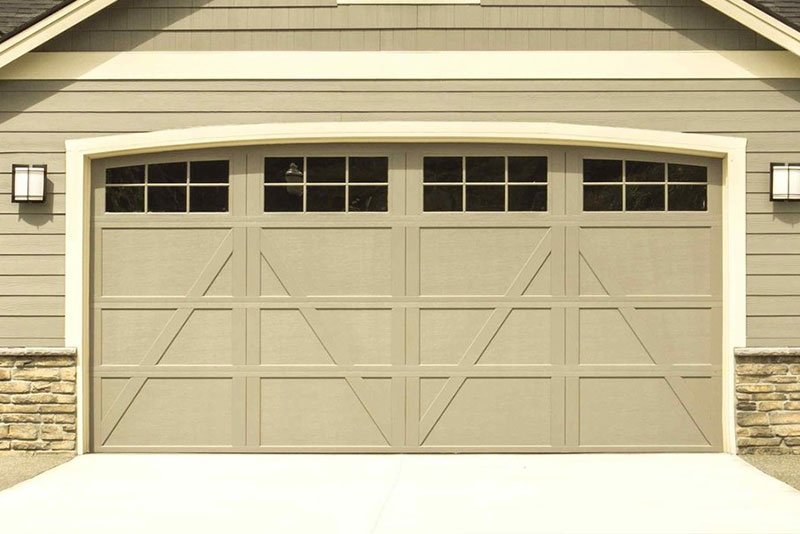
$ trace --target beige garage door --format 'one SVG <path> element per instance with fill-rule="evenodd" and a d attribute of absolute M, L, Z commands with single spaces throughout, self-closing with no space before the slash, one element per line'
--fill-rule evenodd
<path fill-rule="evenodd" d="M 97 451 L 439 451 L 700 451 L 721 449 L 721 271 L 720 166 L 716 161 L 676 156 L 574 148 L 435 145 L 370 145 L 264 147 L 138 156 L 97 162 L 94 167 L 92 370 L 93 448 Z"/>

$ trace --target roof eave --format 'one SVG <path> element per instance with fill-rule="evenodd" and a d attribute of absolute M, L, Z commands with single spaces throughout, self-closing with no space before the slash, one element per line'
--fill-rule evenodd
<path fill-rule="evenodd" d="M 782 47 L 800 57 L 800 31 L 786 23 L 778 17 L 759 8 L 746 0 L 701 0 L 706 4 Z"/>
<path fill-rule="evenodd" d="M 0 69 L 8 64 L 45 43 L 65 31 L 110 5 L 116 2 L 116 0 L 68 0 L 31 21 L 26 25 L 3 37 L 0 41 Z"/>

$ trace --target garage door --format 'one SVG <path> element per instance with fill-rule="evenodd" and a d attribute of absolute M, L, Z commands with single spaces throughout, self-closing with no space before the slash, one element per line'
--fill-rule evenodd
<path fill-rule="evenodd" d="M 95 451 L 390 451 L 394 452 L 611 451 L 721 450 L 721 194 L 719 162 L 689 157 L 593 149 L 516 146 L 431 144 L 258 147 L 138 156 L 97 162 L 93 167 L 92 442 Z"/>

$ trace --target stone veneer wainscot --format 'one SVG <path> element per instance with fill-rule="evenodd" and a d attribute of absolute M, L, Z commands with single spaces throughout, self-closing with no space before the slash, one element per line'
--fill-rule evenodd
<path fill-rule="evenodd" d="M 0 454 L 6 451 L 74 451 L 76 444 L 76 371 L 75 362 L 76 350 L 69 348 L 0 348 Z"/>
<path fill-rule="evenodd" d="M 746 348 L 736 349 L 737 442 L 739 454 L 800 454 L 800 348 Z"/>

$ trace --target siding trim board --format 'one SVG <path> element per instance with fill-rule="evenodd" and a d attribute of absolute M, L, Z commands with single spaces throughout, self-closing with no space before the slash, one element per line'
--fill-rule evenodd
<path fill-rule="evenodd" d="M 746 345 L 746 236 L 745 231 L 746 139 L 661 131 L 548 123 L 462 122 L 409 122 L 279 123 L 252 125 L 204 127 L 72 140 L 66 141 L 66 203 L 65 332 L 66 344 L 78 348 L 78 454 L 87 451 L 89 446 L 88 362 L 84 360 L 90 343 L 89 328 L 90 219 L 91 160 L 107 157 L 168 151 L 233 146 L 284 144 L 404 142 L 505 143 L 586 146 L 664 152 L 722 158 L 723 180 L 723 341 L 722 345 L 723 403 L 723 447 L 726 452 L 736 452 L 734 397 L 734 347 Z"/>
<path fill-rule="evenodd" d="M 743 79 L 784 79 L 800 77 L 800 57 L 785 51 L 472 51 L 400 52 L 235 52 L 33 52 L 0 71 L 0 80 L 229 80 L 554 80 Z"/>

